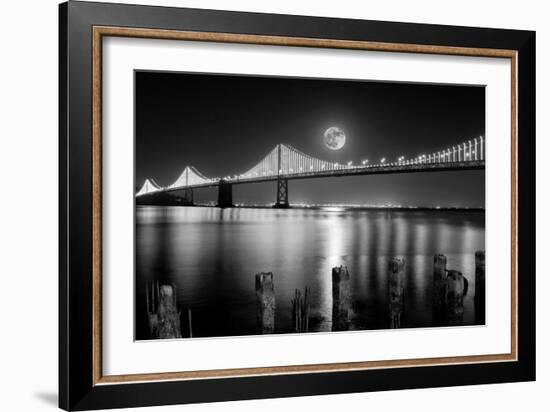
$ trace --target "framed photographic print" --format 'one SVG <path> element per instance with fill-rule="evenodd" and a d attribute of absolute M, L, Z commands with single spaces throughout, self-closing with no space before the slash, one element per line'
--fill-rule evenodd
<path fill-rule="evenodd" d="M 80 2 L 61 4 L 60 10 L 60 408 L 78 410 L 535 380 L 535 32 Z"/>

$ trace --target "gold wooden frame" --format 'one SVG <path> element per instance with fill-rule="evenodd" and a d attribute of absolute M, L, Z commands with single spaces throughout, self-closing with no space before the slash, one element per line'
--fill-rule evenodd
<path fill-rule="evenodd" d="M 517 52 L 512 50 L 424 45 L 325 39 L 186 31 L 119 27 L 93 26 L 93 109 L 92 164 L 93 186 L 93 269 L 93 385 L 153 381 L 205 379 L 266 375 L 312 373 L 391 368 L 517 361 L 518 348 L 517 325 L 517 296 L 518 292 L 517 271 L 518 242 L 517 233 L 517 89 Z M 505 354 L 463 356 L 340 363 L 212 370 L 120 375 L 103 375 L 102 370 L 102 108 L 102 39 L 106 36 L 232 43 L 342 49 L 448 55 L 507 58 L 511 60 L 511 139 L 512 143 L 511 166 L 511 181 L 512 185 L 511 202 L 512 211 L 511 220 L 512 229 L 511 256 L 511 353 Z"/>

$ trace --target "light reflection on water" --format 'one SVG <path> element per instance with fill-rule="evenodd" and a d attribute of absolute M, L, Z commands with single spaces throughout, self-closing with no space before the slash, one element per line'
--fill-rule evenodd
<path fill-rule="evenodd" d="M 254 274 L 263 271 L 273 271 L 277 306 L 276 313 L 276 332 L 288 332 L 291 328 L 291 300 L 295 288 L 309 287 L 311 291 L 311 325 L 316 331 L 329 331 L 331 327 L 332 295 L 331 267 L 346 265 L 352 278 L 353 309 L 351 326 L 356 329 L 379 329 L 388 327 L 387 302 L 387 263 L 390 256 L 405 257 L 406 265 L 404 327 L 432 327 L 431 299 L 432 293 L 432 263 L 435 252 L 447 255 L 449 268 L 461 271 L 469 282 L 469 290 L 465 300 L 465 324 L 474 324 L 473 299 L 475 291 L 474 273 L 475 251 L 484 248 L 484 212 L 406 211 L 374 211 L 335 209 L 276 209 L 184 207 L 137 207 L 136 219 L 136 339 L 148 338 L 145 310 L 145 284 L 153 280 L 177 285 L 178 304 L 182 309 L 193 308 L 193 334 L 198 337 L 247 335 L 255 333 L 255 305 Z M 183 321 L 183 336 L 187 335 L 187 324 Z"/>

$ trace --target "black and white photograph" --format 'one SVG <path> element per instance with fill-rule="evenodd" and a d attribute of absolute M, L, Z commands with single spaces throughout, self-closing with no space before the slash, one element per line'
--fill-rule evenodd
<path fill-rule="evenodd" d="M 2 174 L 2 367 L 0 410 L 8 412 L 96 411 L 266 412 L 401 411 L 412 412 L 523 411 L 527 405 L 547 405 L 550 382 L 550 310 L 548 264 L 550 138 L 550 27 L 544 1 L 451 3 L 432 0 L 371 2 L 312 0 L 30 0 L 2 3 L 2 111 L 0 151 Z"/>
<path fill-rule="evenodd" d="M 486 102 L 484 85 L 425 84 L 344 79 L 305 78 L 135 70 L 134 74 L 135 108 L 135 340 L 206 338 L 268 334 L 335 333 L 405 328 L 485 326 L 485 192 Z"/>

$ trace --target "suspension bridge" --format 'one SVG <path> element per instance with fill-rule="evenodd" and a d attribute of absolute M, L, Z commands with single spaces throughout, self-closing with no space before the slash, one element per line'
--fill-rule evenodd
<path fill-rule="evenodd" d="M 161 186 L 151 178 L 146 179 L 136 197 L 154 196 L 160 193 L 183 192 L 183 205 L 194 205 L 194 189 L 210 187 L 218 187 L 217 207 L 233 207 L 232 185 L 276 181 L 277 185 L 276 201 L 274 207 L 284 208 L 289 206 L 288 188 L 289 180 L 360 175 L 468 170 L 480 170 L 485 168 L 485 153 L 484 138 L 480 137 L 437 151 L 420 154 L 413 158 L 399 157 L 393 161 L 383 158 L 376 162 L 370 162 L 366 159 L 357 164 L 352 162 L 344 163 L 326 161 L 310 156 L 287 144 L 279 144 L 274 148 L 257 164 L 242 174 L 219 177 L 207 177 L 192 166 L 186 166 L 175 182 L 168 186 Z"/>

